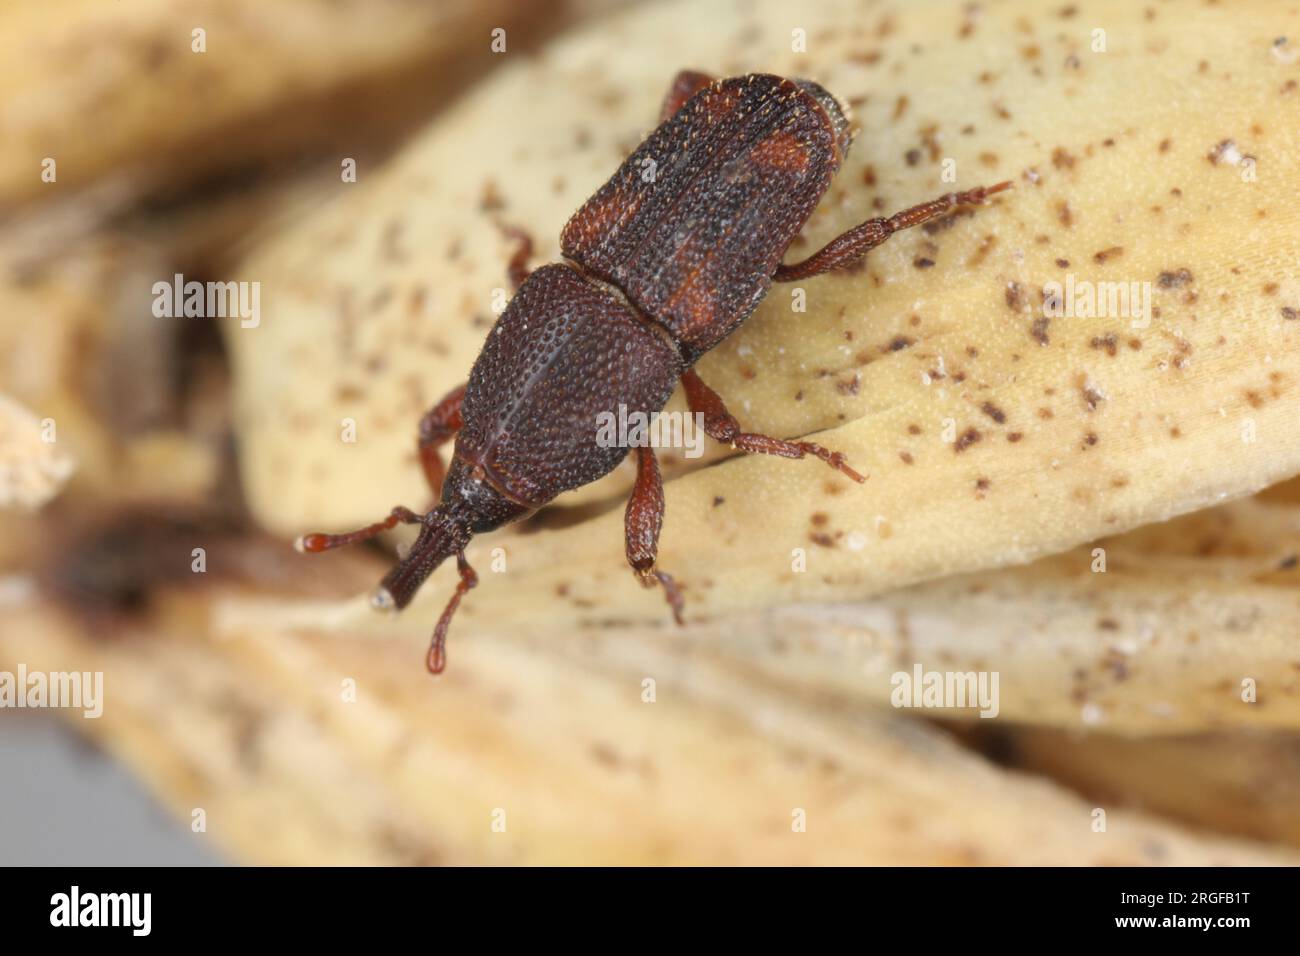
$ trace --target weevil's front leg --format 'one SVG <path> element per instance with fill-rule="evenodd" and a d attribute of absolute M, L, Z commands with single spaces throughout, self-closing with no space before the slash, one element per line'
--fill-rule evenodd
<path fill-rule="evenodd" d="M 664 498 L 661 477 L 653 449 L 648 447 L 636 447 L 637 474 L 633 490 L 625 512 L 625 539 L 627 560 L 645 587 L 662 586 L 677 625 L 682 625 L 684 602 L 680 590 L 671 576 L 656 568 L 657 548 L 664 512 Z"/>
<path fill-rule="evenodd" d="M 463 422 L 461 411 L 466 386 L 462 385 L 449 393 L 422 418 L 419 427 L 418 452 L 420 461 L 428 483 L 433 492 L 435 500 L 439 498 L 445 474 L 445 468 L 438 451 L 438 447 L 452 437 L 461 429 Z"/>
<path fill-rule="evenodd" d="M 868 220 L 840 235 L 810 257 L 798 263 L 779 265 L 773 277 L 774 281 L 781 282 L 798 280 L 818 275 L 853 264 L 898 231 L 930 221 L 955 207 L 983 203 L 987 197 L 1011 187 L 1013 182 L 1007 181 L 989 187 L 983 187 L 959 193 L 951 193 L 902 211 L 890 217 Z"/>
<path fill-rule="evenodd" d="M 427 667 L 432 674 L 440 674 L 444 670 L 446 662 L 445 645 L 447 634 L 452 617 L 464 595 L 479 584 L 477 574 L 468 563 L 462 550 L 457 555 L 458 569 L 460 577 L 453 595 L 440 617 L 435 629 L 427 657 Z"/>
<path fill-rule="evenodd" d="M 701 380 L 694 370 L 689 370 L 681 377 L 691 412 L 703 413 L 705 433 L 714 439 L 746 452 L 767 454 L 796 459 L 811 455 L 823 461 L 859 483 L 865 482 L 865 477 L 849 467 L 842 453 L 834 452 L 812 442 L 791 442 L 759 434 L 742 432 L 736 419 L 732 416 L 719 396 Z"/>
<path fill-rule="evenodd" d="M 698 71 L 682 70 L 674 78 L 661 108 L 659 122 L 663 123 L 674 115 L 694 94 L 714 81 L 712 76 Z"/>
<path fill-rule="evenodd" d="M 414 524 L 422 522 L 422 516 L 417 514 L 402 506 L 394 508 L 387 519 L 350 533 L 334 534 L 311 533 L 301 536 L 295 543 L 296 550 L 305 553 L 317 553 L 369 540 L 394 527 L 399 523 Z"/>

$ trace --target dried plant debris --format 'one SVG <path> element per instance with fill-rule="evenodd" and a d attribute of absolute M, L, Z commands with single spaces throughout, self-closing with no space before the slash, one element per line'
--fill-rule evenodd
<path fill-rule="evenodd" d="M 1081 733 L 1003 725 L 994 729 L 983 723 L 971 726 L 970 743 L 1001 765 L 1020 771 L 1045 774 L 1092 800 L 1108 805 L 1136 807 L 1193 825 L 1264 841 L 1300 847 L 1300 736 L 1293 734 L 1215 734 L 1161 738 L 1129 738 L 1100 733 Z"/>
<path fill-rule="evenodd" d="M 435 694 L 398 646 L 309 639 L 231 620 L 219 634 L 205 634 L 209 598 L 173 599 L 152 626 L 111 641 L 88 641 L 33 604 L 10 612 L 0 630 L 0 663 L 21 659 L 33 666 L 101 669 L 114 696 L 99 720 L 73 719 L 151 782 L 186 821 L 201 809 L 206 833 L 233 858 L 255 863 L 654 863 L 1033 864 L 1037 863 L 1226 865 L 1295 864 L 1294 852 L 1188 830 L 1121 807 L 1089 803 L 1052 784 L 1001 771 L 932 728 L 900 716 L 856 714 L 800 699 L 716 660 L 647 648 L 628 672 L 616 653 L 573 656 L 496 640 L 468 644 Z"/>
<path fill-rule="evenodd" d="M 1133 735 L 1176 734 L 1226 728 L 1300 728 L 1299 576 L 1300 511 L 1294 506 L 1249 499 L 1102 541 L 1018 568 L 953 577 L 893 592 L 868 603 L 791 607 L 768 622 L 728 629 L 716 639 L 723 652 L 744 656 L 774 678 L 817 690 L 888 703 L 894 700 L 897 673 L 915 670 L 998 674 L 999 716 L 1007 720 Z M 955 716 L 977 718 L 978 707 L 955 712 Z"/>
<path fill-rule="evenodd" d="M 0 511 L 11 509 L 36 510 L 56 495 L 75 469 L 75 462 L 61 450 L 51 438 L 52 422 L 38 420 L 32 411 L 0 393 Z"/>
<path fill-rule="evenodd" d="M 395 0 L 282 0 L 271 7 L 256 0 L 137 0 L 108 7 L 93 0 L 69 0 L 56 4 L 6 4 L 0 12 L 0 62 L 5 80 L 5 101 L 0 113 L 0 211 L 60 194 L 112 209 L 134 198 L 236 166 L 246 175 L 270 158 L 304 144 L 372 139 L 414 105 L 427 112 L 426 98 L 440 86 L 463 51 L 462 39 L 504 23 L 523 26 L 536 20 L 526 4 L 497 0 L 447 0 L 426 4 Z"/>
<path fill-rule="evenodd" d="M 212 495 L 228 430 L 228 382 L 212 353 L 221 347 L 213 327 L 204 319 L 183 320 L 186 324 L 160 321 L 152 311 L 151 286 L 170 271 L 159 249 L 119 233 L 103 232 L 70 243 L 36 256 L 22 246 L 26 232 L 6 234 L 0 242 L 0 311 L 16 320 L 0 324 L 0 379 L 8 393 L 42 422 L 42 439 L 78 465 L 76 483 L 102 501 L 147 498 L 200 504 Z"/>
<path fill-rule="evenodd" d="M 486 634 L 567 648 L 578 635 L 617 632 L 625 641 L 707 648 L 788 686 L 853 702 L 914 706 L 924 716 L 1001 720 L 1138 735 L 1168 735 L 1227 728 L 1300 728 L 1300 652 L 1293 637 L 1300 626 L 1297 577 L 1300 572 L 1300 507 L 1290 502 L 1252 498 L 1145 528 L 1019 567 L 947 578 L 856 601 L 807 601 L 780 608 L 736 611 L 680 629 L 643 624 L 632 612 L 602 598 L 601 589 L 566 576 L 547 601 L 516 579 L 517 558 L 562 539 L 565 533 L 547 533 L 499 542 L 501 553 L 471 552 L 486 567 L 505 567 L 503 574 L 489 574 L 464 607 L 459 638 L 450 652 Z M 316 607 L 249 610 L 298 627 L 426 640 L 436 611 L 419 603 L 396 619 L 377 616 L 364 600 L 347 600 Z M 961 708 L 945 697 L 934 711 L 910 691 L 937 673 L 971 681 L 972 698 Z M 979 703 L 977 682 L 995 680 L 990 703 Z"/>

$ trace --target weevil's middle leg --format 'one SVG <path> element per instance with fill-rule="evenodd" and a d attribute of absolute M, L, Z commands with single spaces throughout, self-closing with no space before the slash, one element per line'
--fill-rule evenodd
<path fill-rule="evenodd" d="M 1013 185 L 1011 181 L 1005 181 L 990 187 L 983 187 L 963 192 L 949 194 L 904 210 L 890 217 L 867 220 L 837 237 L 816 253 L 801 262 L 779 265 L 772 279 L 778 282 L 792 281 L 811 277 L 851 265 L 898 231 L 925 223 L 958 206 L 982 203 L 989 196 L 1009 188 Z"/>
<path fill-rule="evenodd" d="M 811 455 L 823 461 L 860 484 L 867 479 L 848 465 L 843 453 L 831 451 L 815 443 L 799 441 L 791 442 L 759 434 L 742 432 L 738 422 L 727 409 L 721 398 L 690 369 L 681 377 L 691 412 L 703 413 L 705 433 L 714 439 L 746 452 L 767 454 L 796 459 Z"/>
<path fill-rule="evenodd" d="M 399 523 L 412 524 L 420 523 L 424 517 L 402 506 L 396 506 L 387 519 L 353 532 L 338 534 L 309 533 L 302 536 L 295 541 L 295 548 L 302 553 L 317 553 L 369 540 L 394 527 Z"/>
<path fill-rule="evenodd" d="M 661 477 L 653 449 L 648 447 L 636 447 L 637 474 L 633 490 L 625 511 L 625 540 L 627 560 L 645 587 L 662 586 L 677 625 L 682 625 L 684 604 L 681 592 L 672 577 L 656 568 L 658 540 L 664 513 L 664 498 Z"/>
<path fill-rule="evenodd" d="M 422 418 L 419 427 L 418 452 L 422 468 L 435 499 L 439 498 L 445 474 L 445 467 L 437 448 L 457 433 L 463 425 L 462 406 L 466 386 L 462 385 L 449 393 Z"/>

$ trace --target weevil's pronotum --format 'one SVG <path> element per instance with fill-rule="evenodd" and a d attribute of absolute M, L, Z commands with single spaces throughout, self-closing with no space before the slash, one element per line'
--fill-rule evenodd
<path fill-rule="evenodd" d="M 655 566 L 665 498 L 653 448 L 608 447 L 597 439 L 597 417 L 619 407 L 659 412 L 680 380 L 692 411 L 702 413 L 706 435 L 739 450 L 793 458 L 818 457 L 856 482 L 865 480 L 838 454 L 816 444 L 744 432 L 716 393 L 692 370 L 698 359 L 734 331 L 755 309 L 774 283 L 805 279 L 854 263 L 897 231 L 926 222 L 960 205 L 980 203 L 1011 183 L 945 195 L 885 218 L 868 219 L 803 261 L 784 265 L 783 256 L 827 189 L 851 145 L 848 121 L 836 99 L 815 83 L 760 74 L 717 80 L 696 72 L 682 72 L 669 90 L 659 125 L 565 226 L 560 242 L 565 261 L 526 273 L 527 239 L 509 265 L 517 293 L 495 324 L 465 383 L 427 413 L 419 425 L 418 456 L 439 503 L 424 515 L 397 506 L 387 519 L 349 534 L 305 534 L 298 549 L 314 553 L 366 540 L 402 523 L 421 525 L 417 540 L 371 597 L 378 609 L 403 608 L 438 565 L 455 555 L 461 578 L 434 631 L 427 664 L 435 674 L 444 669 L 446 631 L 461 597 L 478 582 L 463 553 L 472 536 L 524 518 L 562 493 L 604 477 L 634 450 L 637 476 L 625 514 L 626 558 L 645 586 L 662 586 L 677 623 L 682 623 L 683 598 L 673 578 Z M 445 471 L 437 447 L 456 436 L 451 465 Z"/>

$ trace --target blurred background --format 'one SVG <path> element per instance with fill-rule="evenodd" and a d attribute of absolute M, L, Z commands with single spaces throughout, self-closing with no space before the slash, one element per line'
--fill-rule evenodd
<path fill-rule="evenodd" d="M 152 281 L 180 272 L 200 282 L 226 274 L 251 244 L 338 183 L 340 155 L 372 169 L 501 62 L 488 51 L 491 28 L 507 29 L 511 51 L 527 57 L 556 32 L 619 4 L 612 2 L 290 2 L 279 4 L 160 1 L 110 6 L 92 2 L 6 4 L 0 15 L 0 59 L 5 63 L 0 121 L 6 156 L 0 166 L 0 302 L 0 398 L 11 416 L 1 427 L 0 539 L 9 601 L 27 604 L 34 569 L 45 599 L 90 639 L 115 640 L 145 627 L 150 589 L 187 568 L 160 555 L 197 523 L 239 534 L 252 531 L 235 474 L 227 357 L 214 322 L 203 318 L 169 328 L 151 327 Z M 245 860 L 207 839 L 80 726 L 52 711 L 0 710 L 0 758 L 8 783 L 0 795 L 0 862 L 7 864 L 206 864 Z M 28 468 L 23 430 L 36 410 L 58 422 L 60 455 Z M 23 622 L 0 611 L 0 632 L 11 639 Z M 15 672 L 14 645 L 7 643 L 0 666 Z"/>
<path fill-rule="evenodd" d="M 759 22 L 784 45 L 798 5 L 721 3 L 706 18 L 688 4 L 517 0 L 136 0 L 127 4 L 14 2 L 0 6 L 0 623 L 0 671 L 103 673 L 103 717 L 86 720 L 78 709 L 0 709 L 0 864 L 461 864 L 466 863 L 1293 864 L 1300 860 L 1299 616 L 1292 572 L 1300 545 L 1300 490 L 1273 474 L 1261 494 L 1101 542 L 1137 583 L 1102 595 L 1086 580 L 1091 544 L 1035 564 L 800 609 L 762 608 L 675 632 L 626 626 L 620 612 L 602 611 L 580 629 L 500 585 L 475 592 L 452 653 L 449 676 L 431 684 L 420 650 L 434 617 L 425 608 L 382 641 L 362 597 L 388 568 L 395 540 L 309 562 L 289 546 L 309 522 L 341 528 L 379 518 L 390 504 L 423 505 L 410 453 L 420 409 L 456 382 L 439 379 L 408 388 L 396 370 L 415 338 L 372 341 L 368 313 L 427 304 L 388 292 L 346 302 L 300 278 L 328 254 L 341 273 L 367 270 L 372 247 L 418 273 L 425 263 L 505 284 L 498 219 L 538 223 L 541 261 L 553 254 L 562 216 L 653 124 L 653 104 L 680 66 L 726 71 L 765 64 Z M 397 383 L 375 403 L 392 427 L 395 467 L 294 454 L 293 413 L 277 391 L 291 384 L 305 408 L 368 400 L 369 379 L 308 375 L 292 363 L 337 330 L 336 309 L 375 376 Z M 933 718 L 888 707 L 888 687 L 865 700 L 856 676 L 905 669 L 925 650 L 950 667 L 1000 667 L 1022 707 L 997 720 Z M 161 320 L 154 311 L 156 281 L 233 279 L 281 270 L 260 305 L 276 346 L 253 357 L 232 346 L 230 319 Z M 847 70 L 918 56 L 922 31 L 895 3 L 842 3 Z M 952 43 L 984 13 L 1032 25 L 999 34 L 1031 72 L 1069 15 L 1028 4 L 929 4 L 924 12 Z M 420 232 L 337 201 L 349 164 L 382 210 L 402 206 L 398 178 L 452 190 L 446 200 L 409 200 L 420 216 L 482 217 L 480 233 Z M 596 91 L 578 130 L 537 137 L 538 160 L 513 135 L 543 108 L 508 91 L 543 87 L 552 75 Z M 1105 621 L 1128 610 L 1179 622 L 1179 650 L 1143 669 Z M 459 315 L 436 362 L 465 369 L 491 322 L 485 302 L 464 305 L 433 283 L 434 316 Z M 522 548 L 618 511 L 618 480 L 516 531 Z M 525 197 L 502 181 L 469 193 L 448 187 L 465 168 L 533 161 L 557 172 Z M 600 91 L 599 62 L 649 61 L 664 80 L 632 105 Z M 1205 700 L 1236 697 L 1242 672 L 1271 678 L 1263 718 Z M 720 50 L 713 62 L 684 62 L 670 37 L 690 29 Z M 470 128 L 487 114 L 499 148 L 475 153 Z M 903 116 L 907 97 L 865 99 L 854 107 Z M 1261 14 L 1249 41 L 1286 32 Z M 853 167 L 852 182 L 876 188 L 871 164 Z"/>

